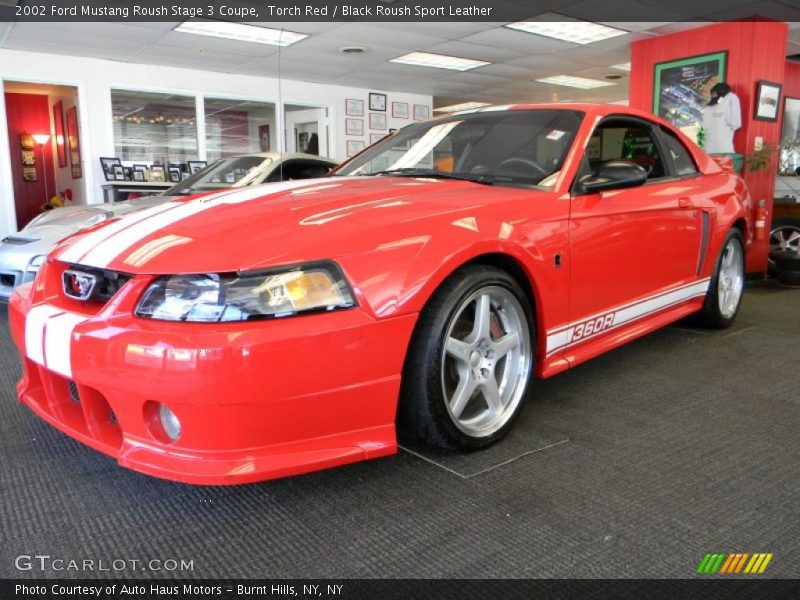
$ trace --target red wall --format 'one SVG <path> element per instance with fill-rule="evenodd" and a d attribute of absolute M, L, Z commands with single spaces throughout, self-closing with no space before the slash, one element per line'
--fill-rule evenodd
<path fill-rule="evenodd" d="M 743 21 L 721 23 L 634 42 L 631 51 L 630 106 L 652 112 L 653 103 L 654 67 L 656 63 L 724 50 L 728 50 L 728 61 L 725 81 L 730 85 L 741 101 L 743 126 L 734 136 L 734 147 L 737 152 L 747 155 L 754 153 L 755 137 L 761 136 L 765 144 L 779 143 L 780 122 L 753 121 L 755 91 L 757 80 L 766 80 L 777 83 L 784 83 L 786 64 L 785 54 L 788 27 L 785 23 L 766 21 Z M 767 169 L 752 173 L 745 169 L 744 176 L 755 205 L 763 198 L 767 204 L 767 224 L 771 220 L 775 178 L 773 170 Z M 761 236 L 748 256 L 747 267 L 748 272 L 765 271 L 768 248 L 768 236 Z"/>
<path fill-rule="evenodd" d="M 51 143 L 44 145 L 44 164 L 42 160 L 42 151 L 39 145 L 35 145 L 37 176 L 37 182 L 24 182 L 23 177 L 23 169 L 20 144 L 20 135 L 24 133 L 30 134 L 45 133 L 52 134 L 50 127 L 50 109 L 47 95 L 6 93 L 5 98 L 9 137 L 9 141 L 17 223 L 18 228 L 22 228 L 40 212 L 40 208 L 46 200 L 44 177 L 47 176 L 47 187 L 50 197 L 56 193 Z"/>

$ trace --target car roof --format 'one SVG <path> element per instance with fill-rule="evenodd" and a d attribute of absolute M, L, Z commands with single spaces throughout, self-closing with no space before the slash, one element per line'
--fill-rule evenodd
<path fill-rule="evenodd" d="M 335 159 L 316 155 L 300 153 L 278 152 L 261 152 L 259 153 L 247 153 L 225 157 L 226 159 L 230 159 L 252 157 L 270 158 L 274 161 L 277 162 L 281 160 L 285 161 L 295 159 L 308 159 L 331 163 L 332 164 L 339 164 Z"/>
<path fill-rule="evenodd" d="M 618 115 L 627 115 L 647 119 L 671 127 L 669 123 L 660 117 L 648 112 L 622 105 L 616 104 L 588 103 L 518 103 L 520 104 L 494 105 L 450 113 L 441 116 L 446 116 L 454 114 L 467 114 L 485 112 L 493 112 L 519 110 L 577 110 L 593 116 Z"/>

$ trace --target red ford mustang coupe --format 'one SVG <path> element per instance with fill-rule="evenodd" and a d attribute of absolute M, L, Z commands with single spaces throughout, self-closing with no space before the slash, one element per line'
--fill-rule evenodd
<path fill-rule="evenodd" d="M 132 469 L 160 477 L 197 484 L 230 484 L 270 479 L 395 453 L 396 426 L 431 443 L 459 450 L 479 449 L 507 433 L 534 383 L 689 314 L 713 329 L 729 326 L 738 312 L 744 285 L 745 252 L 752 236 L 750 199 L 742 179 L 713 160 L 665 122 L 647 114 L 615 106 L 561 104 L 486 108 L 410 125 L 352 159 L 329 178 L 291 182 L 179 200 L 99 224 L 60 243 L 32 283 L 18 288 L 10 303 L 11 332 L 23 358 L 24 374 L 18 386 L 19 400 L 52 425 Z"/>

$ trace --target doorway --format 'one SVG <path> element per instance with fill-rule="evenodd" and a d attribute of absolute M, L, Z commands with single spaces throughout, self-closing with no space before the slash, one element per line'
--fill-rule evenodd
<path fill-rule="evenodd" d="M 4 81 L 4 95 L 8 128 L 8 138 L 17 226 L 20 230 L 41 212 L 51 207 L 73 204 L 84 204 L 86 200 L 78 121 L 78 91 L 76 87 L 13 81 Z"/>
<path fill-rule="evenodd" d="M 285 146 L 288 152 L 306 153 L 325 157 L 329 157 L 328 132 L 328 108 L 286 104 L 284 108 L 285 136 Z"/>

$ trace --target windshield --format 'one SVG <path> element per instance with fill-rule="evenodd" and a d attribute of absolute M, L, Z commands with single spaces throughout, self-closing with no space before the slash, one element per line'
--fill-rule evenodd
<path fill-rule="evenodd" d="M 271 158 L 267 158 L 260 156 L 243 156 L 216 161 L 202 170 L 164 192 L 165 196 L 185 195 L 234 187 L 241 187 L 261 181 L 269 165 L 273 162 Z"/>
<path fill-rule="evenodd" d="M 408 126 L 371 147 L 338 170 L 335 175 L 389 175 L 426 176 L 461 179 L 490 184 L 524 184 L 548 187 L 554 184 L 567 152 L 577 132 L 583 116 L 580 111 L 551 109 L 485 111 L 466 114 L 459 114 Z"/>

